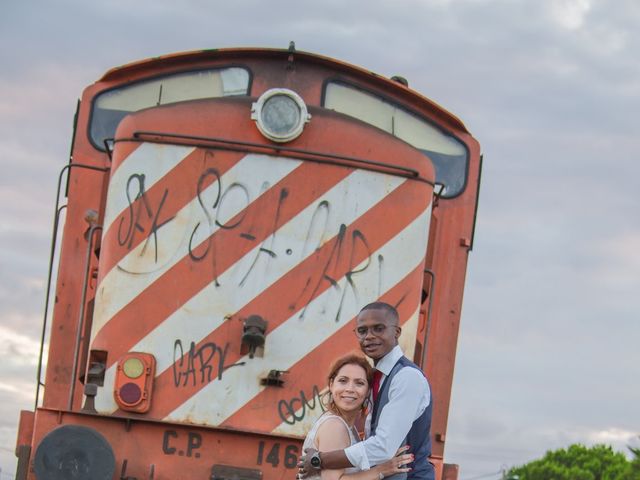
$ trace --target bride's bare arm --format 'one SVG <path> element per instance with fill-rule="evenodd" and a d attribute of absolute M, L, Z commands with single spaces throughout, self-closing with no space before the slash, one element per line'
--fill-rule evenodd
<path fill-rule="evenodd" d="M 317 431 L 316 436 L 317 449 L 321 452 L 325 452 L 338 450 L 342 450 L 348 447 L 351 443 L 349 433 L 344 424 L 339 418 L 329 418 L 320 425 Z M 320 472 L 322 480 L 339 480 L 344 474 L 344 469 L 324 469 Z"/>

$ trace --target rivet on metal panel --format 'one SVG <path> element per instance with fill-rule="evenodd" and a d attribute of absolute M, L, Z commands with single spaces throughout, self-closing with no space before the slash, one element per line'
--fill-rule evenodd
<path fill-rule="evenodd" d="M 84 219 L 88 226 L 85 232 L 84 231 L 84 236 L 85 240 L 89 241 L 89 236 L 93 227 L 98 226 L 99 215 L 97 211 L 92 209 L 88 209 L 85 213 Z"/>

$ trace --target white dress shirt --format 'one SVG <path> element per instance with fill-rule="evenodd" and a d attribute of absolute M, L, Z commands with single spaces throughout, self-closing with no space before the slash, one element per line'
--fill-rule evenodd
<path fill-rule="evenodd" d="M 366 440 L 346 448 L 344 451 L 351 464 L 361 470 L 367 470 L 374 466 L 384 462 L 393 457 L 407 435 L 413 422 L 421 415 L 430 403 L 430 391 L 428 383 L 424 375 L 415 368 L 408 367 L 402 369 L 393 377 L 389 386 L 389 400 L 380 413 L 375 435 L 370 436 L 371 414 L 371 408 L 365 423 Z M 401 349 L 397 344 L 393 349 L 378 362 L 375 368 L 382 372 L 380 390 L 397 361 L 404 355 Z"/>

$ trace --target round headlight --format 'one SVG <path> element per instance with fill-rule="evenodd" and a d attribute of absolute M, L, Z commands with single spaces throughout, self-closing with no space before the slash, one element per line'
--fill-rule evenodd
<path fill-rule="evenodd" d="M 300 96 L 291 90 L 277 88 L 268 90 L 260 96 L 257 102 L 253 103 L 251 118 L 256 121 L 257 127 L 265 137 L 276 142 L 287 142 L 296 138 L 302 133 L 305 123 L 309 122 L 311 117 L 308 113 L 306 105 Z"/>

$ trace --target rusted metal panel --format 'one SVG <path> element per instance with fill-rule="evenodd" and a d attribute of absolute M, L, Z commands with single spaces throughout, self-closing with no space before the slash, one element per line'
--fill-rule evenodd
<path fill-rule="evenodd" d="M 152 470 L 156 479 L 168 478 L 175 480 L 209 479 L 214 466 L 219 465 L 247 468 L 262 472 L 264 480 L 291 478 L 295 475 L 295 465 L 300 452 L 298 440 L 292 438 L 259 436 L 249 432 L 239 432 L 140 420 L 88 415 L 44 409 L 38 409 L 37 414 L 34 444 L 39 445 L 49 432 L 62 425 L 84 426 L 99 432 L 112 448 L 115 459 L 116 479 L 124 472 L 124 477 L 148 479 Z M 27 478 L 35 479 L 34 473 L 30 472 Z"/>
<path fill-rule="evenodd" d="M 340 164 L 331 150 L 331 163 L 254 152 L 141 142 L 131 145 L 125 142 L 116 145 L 106 208 L 91 348 L 108 351 L 109 359 L 104 388 L 99 389 L 95 408 L 104 415 L 118 412 L 113 397 L 116 360 L 127 351 L 153 353 L 158 363 L 150 418 L 203 425 L 245 428 L 249 424 L 257 432 L 304 436 L 310 424 L 323 410 L 324 374 L 334 357 L 358 347 L 352 332 L 352 322 L 362 306 L 381 297 L 399 306 L 404 331 L 401 343 L 410 357 L 414 351 L 420 301 L 420 282 L 429 231 L 432 188 L 428 181 L 386 173 L 396 168 L 388 159 L 381 172 L 355 168 L 351 157 Z M 266 321 L 265 343 L 252 358 L 242 347 L 244 321 L 255 314 Z M 381 136 L 369 128 L 370 139 L 383 144 L 397 165 L 410 167 L 419 154 L 390 136 Z M 317 138 L 319 152 L 328 139 L 321 118 L 316 129 L 304 133 L 307 147 Z M 284 372 L 280 382 L 267 381 L 271 371 Z M 148 114 L 134 126 L 154 121 Z M 361 145 L 358 158 L 369 159 Z M 427 168 L 420 175 L 434 175 Z"/>
<path fill-rule="evenodd" d="M 35 416 L 34 412 L 22 410 L 20 413 L 17 439 L 15 453 L 18 460 L 16 472 L 16 480 L 26 480 L 28 473 L 31 454 L 31 448 L 33 436 Z"/>
<path fill-rule="evenodd" d="M 447 463 L 443 464 L 443 469 L 442 480 L 458 480 L 459 476 L 459 466 L 455 464 L 445 464 Z"/>
<path fill-rule="evenodd" d="M 44 403 L 51 410 L 38 410 L 32 448 L 57 425 L 83 424 L 104 433 L 116 452 L 119 475 L 143 478 L 210 478 L 215 465 L 261 471 L 267 479 L 291 477 L 300 438 L 320 411 L 327 367 L 339 354 L 358 348 L 352 333 L 354 312 L 369 300 L 379 299 L 398 306 L 404 330 L 400 340 L 405 352 L 419 361 L 425 354 L 425 368 L 434 392 L 434 461 L 438 477 L 448 475 L 442 459 L 464 279 L 479 177 L 479 146 L 456 118 L 408 89 L 330 59 L 299 54 L 295 69 L 281 68 L 282 51 L 241 50 L 161 58 L 116 70 L 85 90 L 75 135 L 73 164 L 86 164 L 109 172 L 74 170 L 69 181 L 69 202 L 61 253 Z M 313 119 L 298 140 L 276 147 L 262 137 L 251 122 L 249 97 L 153 108 L 124 118 L 113 155 L 96 150 L 87 137 L 93 96 L 119 84 L 190 68 L 215 68 L 239 59 L 252 74 L 250 97 L 277 86 L 294 88 L 308 104 Z M 387 134 L 322 108 L 323 82 L 339 73 L 343 80 L 395 102 L 459 138 L 469 150 L 467 188 L 460 196 L 431 205 L 433 169 L 424 155 Z M 104 236 L 90 255 L 88 268 L 99 273 L 87 286 L 86 304 L 95 303 L 91 358 L 101 365 L 88 365 L 96 382 L 86 392 L 98 391 L 96 405 L 103 415 L 77 415 L 65 411 L 72 385 L 76 385 L 70 409 L 80 410 L 83 386 L 71 373 L 79 312 L 89 310 L 79 304 L 87 250 L 85 213 L 97 211 Z M 121 354 L 137 351 L 151 352 L 159 362 L 149 411 L 143 414 L 115 409 L 113 399 L 115 367 Z M 263 345 L 252 356 L 243 340 L 246 319 L 258 314 L 266 323 Z M 81 333 L 82 350 L 89 339 Z M 107 367 L 103 380 L 99 366 Z M 429 304 L 433 311 L 427 326 Z"/>

